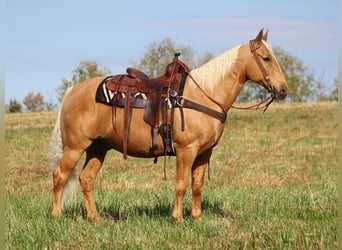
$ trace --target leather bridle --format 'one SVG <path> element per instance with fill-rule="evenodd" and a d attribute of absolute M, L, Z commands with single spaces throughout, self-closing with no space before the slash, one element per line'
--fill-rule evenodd
<path fill-rule="evenodd" d="M 256 51 L 260 48 L 260 44 L 257 43 L 253 40 L 252 39 L 249 43 L 251 52 L 257 64 L 259 69 L 261 72 L 263 76 L 263 78 L 266 83 L 267 84 L 263 84 L 266 89 L 276 98 L 275 88 L 271 81 L 270 77 L 265 68 L 263 64 L 260 59 L 260 57 L 257 53 Z"/>
<path fill-rule="evenodd" d="M 260 57 L 258 55 L 256 51 L 260 48 L 260 44 L 256 43 L 254 40 L 250 40 L 252 41 L 249 41 L 250 50 L 258 66 L 258 67 L 262 74 L 264 79 L 268 85 L 269 83 L 270 85 L 270 77 L 267 73 L 267 72 L 263 64 L 260 60 Z M 266 86 L 267 88 L 267 85 Z"/>
<path fill-rule="evenodd" d="M 272 94 L 271 95 L 267 97 L 262 101 L 259 103 L 246 107 L 239 107 L 232 105 L 231 107 L 235 109 L 249 110 L 253 109 L 255 110 L 260 108 L 264 108 L 264 112 L 266 111 L 268 107 L 273 101 L 276 97 L 275 93 L 275 89 L 272 83 L 271 82 L 269 74 L 268 74 L 266 69 L 261 61 L 259 56 L 256 51 L 260 48 L 260 43 L 256 43 L 255 40 L 250 40 L 252 41 L 249 41 L 250 50 L 254 58 L 259 69 L 263 76 L 263 79 L 266 83 L 263 82 L 262 84 L 267 91 Z M 266 104 L 263 106 L 261 105 Z"/>

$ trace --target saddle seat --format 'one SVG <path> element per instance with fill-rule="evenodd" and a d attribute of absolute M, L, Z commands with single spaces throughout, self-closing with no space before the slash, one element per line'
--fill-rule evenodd
<path fill-rule="evenodd" d="M 139 70 L 135 68 L 127 68 L 127 70 L 126 71 L 129 76 L 134 79 L 147 80 L 149 80 L 149 78 L 146 74 Z"/>
<path fill-rule="evenodd" d="M 135 101 L 135 97 L 137 93 L 143 93 L 147 96 L 147 101 L 144 114 L 144 121 L 152 127 L 152 149 L 157 147 L 157 136 L 159 132 L 160 120 L 161 114 L 163 118 L 167 115 L 166 108 L 163 111 L 161 107 L 166 105 L 162 103 L 163 98 L 167 98 L 169 90 L 173 89 L 178 91 L 182 76 L 183 73 L 191 71 L 184 63 L 183 63 L 178 60 L 179 53 L 177 53 L 172 63 L 168 64 L 164 74 L 158 77 L 151 79 L 143 72 L 135 68 L 127 68 L 127 74 L 116 75 L 111 77 L 106 84 L 107 88 L 111 90 L 115 93 L 125 93 L 124 118 L 124 129 L 125 131 L 123 141 L 124 158 L 127 158 L 127 143 L 131 116 Z M 114 102 L 113 106 L 117 106 Z"/>

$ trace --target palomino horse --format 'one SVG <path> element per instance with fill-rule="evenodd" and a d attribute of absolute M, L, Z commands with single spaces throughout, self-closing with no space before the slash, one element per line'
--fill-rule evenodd
<path fill-rule="evenodd" d="M 96 208 L 93 193 L 95 179 L 102 165 L 107 151 L 111 149 L 122 151 L 122 134 L 123 128 L 121 122 L 117 122 L 115 131 L 112 125 L 112 111 L 111 107 L 95 102 L 95 91 L 104 78 L 98 77 L 85 81 L 69 90 L 64 98 L 51 139 L 49 155 L 54 155 L 53 180 L 53 199 L 52 216 L 61 218 L 63 189 L 68 179 L 73 180 L 71 173 L 82 154 L 86 151 L 86 159 L 83 169 L 80 173 L 79 179 L 83 192 L 88 219 L 96 219 L 99 215 Z M 232 106 L 245 82 L 250 80 L 259 84 L 266 88 L 275 99 L 283 99 L 287 96 L 288 87 L 281 69 L 270 47 L 267 43 L 267 34 L 261 30 L 256 37 L 248 43 L 239 45 L 223 53 L 202 66 L 190 72 L 185 84 L 183 95 L 187 100 L 191 100 L 225 115 Z M 175 112 L 173 131 L 173 140 L 176 153 L 176 170 L 175 201 L 172 216 L 176 222 L 182 221 L 183 198 L 189 185 L 189 179 L 191 174 L 192 200 L 192 218 L 197 219 L 202 218 L 201 200 L 205 171 L 211 157 L 213 148 L 217 145 L 225 127 L 224 123 L 204 113 L 189 109 L 184 109 L 184 116 L 186 120 L 185 130 L 181 131 L 181 118 L 179 112 Z M 158 139 L 158 147 L 155 151 L 150 150 L 151 134 L 151 129 L 143 120 L 143 109 L 135 109 L 132 116 L 130 138 L 127 151 L 130 156 L 148 158 L 164 155 L 162 138 Z M 123 119 L 123 109 L 118 108 L 116 112 L 116 120 Z"/>

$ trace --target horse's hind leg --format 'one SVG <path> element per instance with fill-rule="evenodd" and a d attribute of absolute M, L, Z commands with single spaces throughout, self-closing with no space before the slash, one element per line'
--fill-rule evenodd
<path fill-rule="evenodd" d="M 202 217 L 201 199 L 203 188 L 204 181 L 205 171 L 210 159 L 212 153 L 212 149 L 208 150 L 208 151 L 197 157 L 192 168 L 192 218 L 195 219 L 201 219 Z"/>
<path fill-rule="evenodd" d="M 62 201 L 63 189 L 66 182 L 71 172 L 74 168 L 80 158 L 82 154 L 82 152 L 76 150 L 72 150 L 66 147 L 64 150 L 63 155 L 59 163 L 59 164 L 53 173 L 53 204 L 52 213 L 51 213 L 53 217 L 61 217 L 62 215 Z"/>
<path fill-rule="evenodd" d="M 105 146 L 100 143 L 100 141 L 95 141 L 86 151 L 86 159 L 83 170 L 82 170 L 79 178 L 81 184 L 84 197 L 87 214 L 87 219 L 95 219 L 99 217 L 95 204 L 93 190 L 95 182 L 96 177 L 101 167 L 106 155 L 107 150 Z"/>

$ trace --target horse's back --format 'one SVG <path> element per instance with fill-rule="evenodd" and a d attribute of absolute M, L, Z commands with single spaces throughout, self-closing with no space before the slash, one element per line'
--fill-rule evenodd
<path fill-rule="evenodd" d="M 95 102 L 95 96 L 96 90 L 97 88 L 104 78 L 105 77 L 98 77 L 94 78 L 88 79 L 74 86 L 73 87 L 70 91 L 66 98 L 65 102 L 71 102 L 75 105 L 79 104 L 82 105 L 87 104 L 83 102 L 86 102 L 89 104 L 92 103 L 88 100 L 93 100 L 91 101 Z M 86 101 L 82 102 L 80 99 L 84 99 Z"/>

